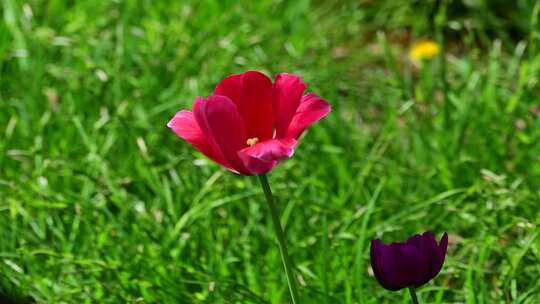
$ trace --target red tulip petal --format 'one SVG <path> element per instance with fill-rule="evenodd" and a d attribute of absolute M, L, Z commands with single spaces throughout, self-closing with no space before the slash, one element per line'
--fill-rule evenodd
<path fill-rule="evenodd" d="M 226 167 L 230 166 L 220 153 L 216 153 L 204 135 L 197 123 L 192 112 L 190 111 L 180 111 L 171 119 L 167 125 L 170 128 L 180 137 L 189 143 L 195 148 L 209 158 Z"/>
<path fill-rule="evenodd" d="M 237 106 L 239 109 L 241 106 L 243 85 L 242 84 L 242 78 L 243 74 L 234 74 L 229 76 L 228 76 L 221 81 L 216 87 L 214 91 L 214 95 L 221 95 L 229 97 Z"/>
<path fill-rule="evenodd" d="M 267 76 L 259 72 L 253 71 L 249 71 L 244 73 L 228 76 L 219 83 L 214 92 L 215 95 L 221 95 L 229 97 L 237 106 L 245 126 L 246 130 L 246 136 L 249 138 L 257 138 L 262 141 L 272 138 L 273 132 L 272 101 L 272 82 Z"/>
<path fill-rule="evenodd" d="M 293 155 L 295 146 L 297 142 L 293 139 L 271 139 L 240 150 L 238 154 L 249 171 L 255 174 L 262 174 L 269 171 L 280 161 L 289 158 Z"/>
<path fill-rule="evenodd" d="M 264 141 L 249 147 L 245 148 L 239 152 L 250 157 L 252 157 L 268 162 L 273 160 L 277 160 L 277 161 L 286 159 L 292 156 L 294 152 L 294 148 L 297 142 L 293 139 L 274 139 L 270 140 Z"/>
<path fill-rule="evenodd" d="M 273 161 L 267 162 L 251 157 L 240 154 L 239 155 L 243 162 L 245 166 L 246 167 L 247 167 L 251 174 L 255 175 L 264 174 L 272 170 L 278 163 L 278 161 Z"/>
<path fill-rule="evenodd" d="M 277 74 L 273 90 L 273 96 L 274 122 L 276 130 L 276 138 L 285 138 L 290 123 L 296 113 L 301 101 L 302 95 L 307 85 L 297 76 L 292 74 L 281 73 L 283 74 Z"/>
<path fill-rule="evenodd" d="M 205 101 L 201 98 L 197 99 L 193 106 L 194 117 L 206 138 L 215 151 L 221 154 L 230 166 L 228 168 L 238 173 L 245 174 L 249 174 L 236 152 L 246 146 L 246 137 L 244 125 L 235 105 L 228 97 L 215 95 L 208 97 Z"/>
<path fill-rule="evenodd" d="M 310 93 L 302 97 L 301 102 L 288 128 L 286 135 L 287 138 L 297 138 L 303 133 L 305 129 L 325 116 L 331 111 L 331 106 L 324 100 L 314 94 Z"/>

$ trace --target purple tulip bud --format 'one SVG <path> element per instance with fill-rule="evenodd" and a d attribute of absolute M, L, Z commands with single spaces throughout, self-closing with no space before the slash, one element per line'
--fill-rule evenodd
<path fill-rule="evenodd" d="M 386 289 L 394 291 L 409 287 L 417 288 L 434 278 L 440 271 L 444 262 L 448 243 L 448 234 L 444 233 L 439 243 L 435 239 L 434 235 L 430 232 L 426 232 L 421 235 L 419 234 L 411 236 L 405 243 L 398 242 L 385 245 L 379 239 L 373 240 L 371 244 L 371 265 L 376 278 L 381 285 Z"/>

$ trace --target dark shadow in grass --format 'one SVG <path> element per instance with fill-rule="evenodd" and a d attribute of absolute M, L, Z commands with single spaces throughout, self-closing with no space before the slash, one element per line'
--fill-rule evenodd
<path fill-rule="evenodd" d="M 34 302 L 27 300 L 22 300 L 18 298 L 13 298 L 13 297 L 2 294 L 0 294 L 0 303 L 3 304 L 19 304 L 34 303 Z"/>
<path fill-rule="evenodd" d="M 5 282 L 0 282 L 0 304 L 30 304 L 37 303 L 30 297 L 24 296 L 19 293 L 19 292 L 10 286 L 11 287 L 6 287 L 6 286 Z"/>
<path fill-rule="evenodd" d="M 36 302 L 32 299 L 28 297 L 24 297 L 16 295 L 6 294 L 0 291 L 0 304 L 29 304 L 34 303 Z"/>

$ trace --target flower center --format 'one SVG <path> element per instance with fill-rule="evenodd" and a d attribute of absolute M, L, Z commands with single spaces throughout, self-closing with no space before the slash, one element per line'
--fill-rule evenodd
<path fill-rule="evenodd" d="M 246 142 L 248 146 L 252 146 L 258 143 L 259 139 L 256 137 L 252 138 L 249 138 Z"/>

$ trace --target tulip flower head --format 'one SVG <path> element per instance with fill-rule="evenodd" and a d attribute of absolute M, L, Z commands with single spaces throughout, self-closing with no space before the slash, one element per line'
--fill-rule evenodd
<path fill-rule="evenodd" d="M 372 241 L 371 246 L 371 265 L 377 281 L 385 288 L 389 290 L 394 291 L 404 288 L 417 288 L 423 285 L 435 277 L 440 271 L 444 262 L 448 243 L 448 238 L 447 233 L 444 233 L 439 243 L 435 240 L 434 235 L 430 232 L 424 232 L 426 233 L 414 235 L 403 243 L 393 243 L 386 245 L 377 239 Z"/>
<path fill-rule="evenodd" d="M 231 171 L 244 175 L 257 175 L 267 173 L 281 161 L 290 158 L 293 154 L 299 138 L 308 127 L 328 114 L 332 108 L 327 102 L 312 93 L 304 94 L 307 85 L 296 75 L 283 73 L 277 75 L 274 83 L 264 74 L 254 71 L 249 71 L 244 73 L 231 75 L 222 80 L 215 89 L 213 95 L 206 98 L 196 97 L 191 111 L 179 111 L 167 124 L 175 133 L 209 158 Z"/>

